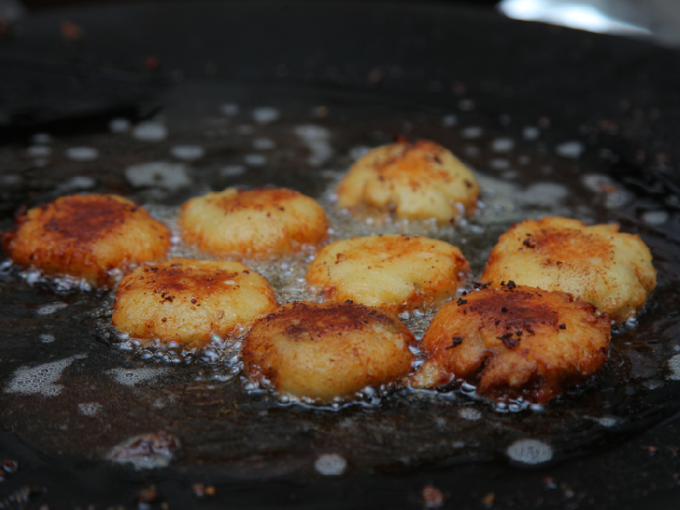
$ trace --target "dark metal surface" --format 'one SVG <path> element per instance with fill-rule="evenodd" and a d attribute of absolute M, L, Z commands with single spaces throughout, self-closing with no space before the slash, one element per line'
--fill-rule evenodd
<path fill-rule="evenodd" d="M 672 67 L 680 62 L 678 54 L 635 42 L 512 22 L 488 13 L 437 6 L 248 2 L 126 6 L 54 12 L 28 22 L 20 39 L 0 42 L 0 52 L 18 58 L 34 56 L 61 61 L 89 61 L 141 74 L 151 54 L 160 62 L 160 78 L 179 82 L 168 94 L 157 96 L 172 136 L 167 141 L 152 145 L 103 133 L 99 124 L 52 124 L 55 154 L 47 166 L 37 166 L 23 153 L 26 140 L 8 130 L 1 151 L 3 227 L 8 226 L 12 208 L 31 205 L 70 191 L 63 186 L 74 177 L 92 177 L 90 190 L 120 192 L 147 203 L 174 206 L 191 195 L 237 183 L 288 185 L 318 197 L 351 162 L 347 155 L 355 146 L 385 143 L 394 131 L 435 138 L 464 156 L 483 174 L 494 175 L 493 139 L 506 136 L 518 142 L 514 153 L 505 156 L 517 175 L 502 177 L 524 191 L 537 181 L 550 181 L 570 189 L 564 207 L 599 221 L 619 221 L 626 231 L 640 233 L 653 250 L 660 286 L 636 329 L 617 332 L 609 367 L 584 392 L 573 393 L 542 412 L 498 413 L 490 406 L 459 395 L 452 399 L 395 396 L 372 410 L 353 407 L 334 412 L 279 405 L 266 395 L 248 395 L 237 381 L 206 380 L 206 366 L 171 367 L 159 381 L 132 387 L 113 383 L 110 369 L 155 368 L 153 364 L 107 345 L 96 331 L 96 311 L 107 296 L 73 291 L 61 295 L 46 286 L 31 287 L 10 271 L 0 281 L 0 367 L 5 388 L 18 370 L 78 355 L 54 383 L 63 387 L 59 396 L 0 394 L 1 456 L 19 459 L 19 471 L 7 475 L 1 489 L 5 498 L 27 496 L 31 506 L 137 505 L 140 491 L 155 484 L 158 496 L 152 505 L 262 507 L 422 507 L 421 487 L 432 482 L 446 494 L 446 507 L 629 508 L 672 508 L 678 499 L 677 421 L 678 387 L 665 363 L 678 344 L 678 243 L 680 237 L 673 140 L 677 132 L 677 98 Z M 191 185 L 176 191 L 132 188 L 123 173 L 129 164 L 168 158 L 168 151 L 179 142 L 205 146 L 207 158 L 190 166 Z M 183 441 L 179 457 L 167 468 L 138 472 L 101 460 L 112 447 L 129 437 L 165 429 Z M 504 449 L 517 438 L 540 438 L 555 451 L 554 460 L 534 470 L 509 462 Z M 335 154 L 320 169 L 306 163 L 310 149 L 292 134 L 295 126 L 316 124 L 331 132 Z M 580 178 L 589 173 L 609 174 L 636 196 L 615 210 L 581 187 Z M 275 140 L 281 150 L 237 178 L 218 170 L 244 161 L 256 136 Z M 502 220 L 480 235 L 464 230 L 441 235 L 470 243 L 464 251 L 480 265 L 490 237 L 503 230 Z M 337 480 L 321 478 L 312 465 L 320 453 L 341 453 L 350 462 L 347 474 Z M 252 124 L 249 114 L 257 106 L 277 106 L 282 120 L 246 133 L 238 127 Z M 95 162 L 77 163 L 62 156 L 66 148 L 81 145 L 97 146 L 102 154 Z M 579 139 L 587 149 L 577 162 L 556 156 L 556 144 Z M 76 44 L 62 41 L 58 25 L 65 18 L 83 28 L 85 38 Z M 220 123 L 214 114 L 222 102 L 239 103 L 241 115 Z M 544 125 L 539 141 L 521 141 L 523 125 Z M 664 211 L 669 219 L 660 227 L 641 221 L 647 211 Z M 216 486 L 216 496 L 197 498 L 193 483 Z M 470 406 L 482 415 L 479 421 L 461 420 L 460 408 Z M 471 143 L 462 132 L 467 126 L 483 127 L 483 135 Z M 55 301 L 67 305 L 43 316 L 35 312 Z M 102 403 L 93 417 L 82 411 L 80 403 Z M 459 125 L 443 127 L 440 120 L 455 112 Z M 596 419 L 619 418 L 614 427 Z M 519 167 L 522 155 L 532 162 Z"/>

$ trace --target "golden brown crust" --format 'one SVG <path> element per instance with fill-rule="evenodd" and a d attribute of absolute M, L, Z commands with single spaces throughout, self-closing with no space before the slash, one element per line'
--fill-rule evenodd
<path fill-rule="evenodd" d="M 165 225 L 151 217 L 143 208 L 120 196 L 92 194 L 66 196 L 29 210 L 16 219 L 14 228 L 4 233 L 2 237 L 3 249 L 16 264 L 25 267 L 35 266 L 48 275 L 68 275 L 84 279 L 90 283 L 99 286 L 112 284 L 111 269 L 124 269 L 133 264 L 161 259 L 167 253 L 170 243 L 171 232 Z"/>
<path fill-rule="evenodd" d="M 413 219 L 418 220 L 434 218 L 441 222 L 453 221 L 461 215 L 463 211 L 471 212 L 475 210 L 479 194 L 479 187 L 471 171 L 445 148 L 429 140 L 418 140 L 412 144 L 404 141 L 374 149 L 355 163 L 337 189 L 339 207 L 348 209 L 356 214 L 378 214 L 393 213 L 399 219 Z"/>
<path fill-rule="evenodd" d="M 275 313 L 262 319 L 255 324 L 244 342 L 243 357 L 246 372 L 254 379 L 267 378 L 279 393 L 312 399 L 323 404 L 337 398 L 350 396 L 368 386 L 378 386 L 399 380 L 410 371 L 413 357 L 409 347 L 415 343 L 414 335 L 392 314 L 386 310 L 350 303 L 319 304 L 306 302 L 294 302 L 284 306 Z"/>
<path fill-rule="evenodd" d="M 173 341 L 189 347 L 201 346 L 209 342 L 212 334 L 226 336 L 238 329 L 249 326 L 254 320 L 278 308 L 275 295 L 265 278 L 238 262 L 218 261 L 200 261 L 177 258 L 161 264 L 142 266 L 132 271 L 121 282 L 116 294 L 112 323 L 117 329 L 139 339 L 159 339 L 165 342 Z"/>
<path fill-rule="evenodd" d="M 396 313 L 420 308 L 437 306 L 455 295 L 461 283 L 461 276 L 469 271 L 469 266 L 459 249 L 447 243 L 420 236 L 394 235 L 377 235 L 349 239 L 335 242 L 320 249 L 307 274 L 309 284 L 320 291 L 325 300 L 340 302 L 348 300 L 367 305 L 385 307 Z"/>
<path fill-rule="evenodd" d="M 653 267 L 651 252 L 638 236 L 618 232 L 618 225 L 598 225 L 590 227 L 577 220 L 550 216 L 539 221 L 528 220 L 515 225 L 501 237 L 491 253 L 482 276 L 482 281 L 493 281 L 495 286 L 504 281 L 512 280 L 520 284 L 551 290 L 569 292 L 578 298 L 595 304 L 600 311 L 608 313 L 614 320 L 623 321 L 638 313 L 643 307 L 648 296 L 656 286 L 656 272 Z"/>
<path fill-rule="evenodd" d="M 201 250 L 218 255 L 238 255 L 259 256 L 280 255 L 298 251 L 304 246 L 316 246 L 326 237 L 329 223 L 322 208 L 313 199 L 293 190 L 265 188 L 249 190 L 229 188 L 223 191 L 212 193 L 189 200 L 183 205 L 179 222 L 185 242 L 198 246 Z"/>
<path fill-rule="evenodd" d="M 520 397 L 529 402 L 544 403 L 561 394 L 566 385 L 581 383 L 601 369 L 607 360 L 610 335 L 610 318 L 605 314 L 597 315 L 594 305 L 575 299 L 568 294 L 514 285 L 512 282 L 499 288 L 487 288 L 468 294 L 457 301 L 447 304 L 438 311 L 422 341 L 422 347 L 427 356 L 427 361 L 418 373 L 413 376 L 412 385 L 418 387 L 433 387 L 445 384 L 454 376 L 476 385 L 478 393 L 496 400 L 516 399 Z"/>

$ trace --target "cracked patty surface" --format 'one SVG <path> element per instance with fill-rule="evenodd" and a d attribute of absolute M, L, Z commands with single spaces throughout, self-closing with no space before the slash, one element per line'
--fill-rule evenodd
<path fill-rule="evenodd" d="M 606 314 L 598 315 L 594 305 L 574 298 L 568 294 L 515 285 L 511 282 L 497 288 L 484 287 L 444 306 L 438 311 L 423 338 L 422 345 L 427 360 L 410 382 L 415 387 L 435 387 L 450 382 L 452 378 L 461 379 L 475 385 L 479 394 L 499 401 L 521 398 L 532 403 L 544 403 L 561 394 L 566 386 L 583 382 L 602 368 L 607 360 L 610 335 L 610 319 Z"/>
<path fill-rule="evenodd" d="M 349 210 L 356 215 L 373 215 L 392 214 L 398 219 L 423 220 L 433 218 L 440 222 L 454 221 L 463 214 L 475 210 L 479 195 L 479 186 L 471 171 L 447 149 L 429 140 L 418 140 L 413 143 L 404 141 L 375 148 L 356 161 L 337 188 L 338 206 Z"/>
<path fill-rule="evenodd" d="M 548 217 L 539 221 L 529 220 L 514 225 L 502 236 L 492 250 L 481 279 L 485 282 L 490 281 L 496 286 L 505 281 L 512 280 L 516 283 L 548 290 L 568 292 L 578 298 L 595 304 L 600 312 L 607 312 L 615 321 L 624 321 L 641 311 L 648 296 L 656 286 L 656 272 L 652 264 L 652 256 L 649 249 L 638 236 L 619 232 L 619 225 L 609 224 L 588 226 L 577 220 L 558 217 Z"/>
<path fill-rule="evenodd" d="M 442 241 L 431 239 L 421 236 L 393 235 L 377 235 L 347 239 L 335 242 L 320 249 L 307 274 L 308 283 L 328 301 L 343 302 L 348 300 L 367 305 L 385 307 L 396 313 L 415 309 L 436 307 L 455 295 L 465 274 L 469 272 L 469 265 L 458 248 Z"/>

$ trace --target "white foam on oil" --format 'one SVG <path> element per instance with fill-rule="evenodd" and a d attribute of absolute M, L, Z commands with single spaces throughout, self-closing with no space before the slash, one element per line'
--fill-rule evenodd
<path fill-rule="evenodd" d="M 553 456 L 553 451 L 551 446 L 541 441 L 533 439 L 522 439 L 516 441 L 509 446 L 507 450 L 507 454 L 511 460 L 520 463 L 533 465 L 540 464 L 550 461 Z"/>
<path fill-rule="evenodd" d="M 148 122 L 143 122 L 135 126 L 132 132 L 132 136 L 137 140 L 147 142 L 157 142 L 165 140 L 169 134 L 167 128 L 163 123 L 156 121 L 146 121 Z"/>
<path fill-rule="evenodd" d="M 671 380 L 680 380 L 680 354 L 676 354 L 667 361 L 667 365 L 670 371 L 670 373 L 667 378 Z"/>
<path fill-rule="evenodd" d="M 252 154 L 248 154 L 244 156 L 244 161 L 246 165 L 258 167 L 259 166 L 264 166 L 267 162 L 267 157 L 262 154 L 254 153 Z"/>
<path fill-rule="evenodd" d="M 276 142 L 269 138 L 261 137 L 254 139 L 252 145 L 255 150 L 271 150 L 276 148 Z"/>
<path fill-rule="evenodd" d="M 72 160 L 84 162 L 96 160 L 99 156 L 99 152 L 97 148 L 81 146 L 83 147 L 72 147 L 67 149 L 66 152 L 67 157 Z"/>
<path fill-rule="evenodd" d="M 78 408 L 80 413 L 81 414 L 88 417 L 96 417 L 100 411 L 102 407 L 102 405 L 98 403 L 94 402 L 88 403 L 82 403 L 78 404 Z"/>
<path fill-rule="evenodd" d="M 582 154 L 585 150 L 585 146 L 582 142 L 578 141 L 568 141 L 560 144 L 556 146 L 555 151 L 557 155 L 565 158 L 574 159 L 578 159 Z"/>
<path fill-rule="evenodd" d="M 39 336 L 41 343 L 51 343 L 55 341 L 55 339 L 54 335 L 50 334 L 43 334 Z"/>
<path fill-rule="evenodd" d="M 124 133 L 130 130 L 131 124 L 129 120 L 124 118 L 115 118 L 110 121 L 109 126 L 109 132 L 116 134 Z"/>
<path fill-rule="evenodd" d="M 228 116 L 236 116 L 240 112 L 240 108 L 237 104 L 231 103 L 225 103 L 220 106 L 220 111 L 223 115 Z"/>
<path fill-rule="evenodd" d="M 478 126 L 470 126 L 462 129 L 462 137 L 466 139 L 475 139 L 481 137 L 483 133 L 483 129 Z"/>
<path fill-rule="evenodd" d="M 482 418 L 482 414 L 479 410 L 472 407 L 466 407 L 459 408 L 458 414 L 461 418 L 472 421 L 476 421 Z"/>
<path fill-rule="evenodd" d="M 495 152 L 503 153 L 512 151 L 515 147 L 515 143 L 512 139 L 508 138 L 498 138 L 493 141 L 491 145 L 491 149 Z"/>
<path fill-rule="evenodd" d="M 662 225 L 668 221 L 669 217 L 669 212 L 662 210 L 657 210 L 655 211 L 648 211 L 642 214 L 642 219 L 646 224 L 655 226 Z"/>
<path fill-rule="evenodd" d="M 68 306 L 68 304 L 61 302 L 57 302 L 45 305 L 44 305 L 36 310 L 37 315 L 50 315 L 61 309 L 62 309 Z"/>
<path fill-rule="evenodd" d="M 33 367 L 21 367 L 15 371 L 11 380 L 4 390 L 5 393 L 13 393 L 27 395 L 34 394 L 38 394 L 51 397 L 59 395 L 63 389 L 63 386 L 56 383 L 61 376 L 63 371 L 76 360 L 86 358 L 85 354 L 80 354 L 63 359 L 47 363 Z"/>
<path fill-rule="evenodd" d="M 277 108 L 271 107 L 259 107 L 255 109 L 254 108 L 252 116 L 254 121 L 259 124 L 266 124 L 271 123 L 277 121 L 280 117 L 280 112 Z"/>
<path fill-rule="evenodd" d="M 169 191 L 175 191 L 190 185 L 192 181 L 189 177 L 187 169 L 182 163 L 169 163 L 160 161 L 132 165 L 126 168 L 125 172 L 125 176 L 132 186 L 137 188 L 150 187 L 159 187 Z"/>
<path fill-rule="evenodd" d="M 118 368 L 112 369 L 107 372 L 116 382 L 124 386 L 133 387 L 139 384 L 151 382 L 165 375 L 169 372 L 169 369 L 164 367 L 160 367 L 158 368 L 138 368 L 134 369 Z"/>
<path fill-rule="evenodd" d="M 50 146 L 42 145 L 33 145 L 26 148 L 26 153 L 29 157 L 36 158 L 44 158 L 49 157 L 52 153 L 52 149 Z"/>
<path fill-rule="evenodd" d="M 322 127 L 314 125 L 302 125 L 295 128 L 294 132 L 303 142 L 308 148 L 310 152 L 308 159 L 308 163 L 312 166 L 320 166 L 333 157 L 334 151 L 330 143 L 330 132 L 326 129 Z"/>
<path fill-rule="evenodd" d="M 340 476 L 347 470 L 347 460 L 339 454 L 332 453 L 330 454 L 322 454 L 315 460 L 314 466 L 317 472 L 325 476 Z"/>
<path fill-rule="evenodd" d="M 220 169 L 220 177 L 235 177 L 241 175 L 245 173 L 247 169 L 244 165 L 228 165 Z"/>
<path fill-rule="evenodd" d="M 170 148 L 171 155 L 177 159 L 185 161 L 192 161 L 197 160 L 201 158 L 205 155 L 205 151 L 203 147 L 196 145 L 177 145 Z"/>

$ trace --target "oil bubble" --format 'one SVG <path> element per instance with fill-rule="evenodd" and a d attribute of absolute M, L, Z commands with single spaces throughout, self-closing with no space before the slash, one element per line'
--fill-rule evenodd
<path fill-rule="evenodd" d="M 533 439 L 522 439 L 516 441 L 509 446 L 507 450 L 507 454 L 513 461 L 525 464 L 529 464 L 533 465 L 547 462 L 551 460 L 553 456 L 553 452 L 551 446 L 541 441 Z"/>
<path fill-rule="evenodd" d="M 68 306 L 66 303 L 60 302 L 56 302 L 54 303 L 48 304 L 41 307 L 37 310 L 37 315 L 50 315 L 54 313 L 59 310 Z"/>
<path fill-rule="evenodd" d="M 78 404 L 78 408 L 80 413 L 85 416 L 90 417 L 95 417 L 101 411 L 102 405 L 95 402 L 85 403 Z"/>
<path fill-rule="evenodd" d="M 463 407 L 458 410 L 458 415 L 462 418 L 467 420 L 474 421 L 478 420 L 482 418 L 482 413 L 478 410 L 474 408 L 470 407 Z"/>
<path fill-rule="evenodd" d="M 115 381 L 122 385 L 132 387 L 138 384 L 152 381 L 168 373 L 168 368 L 143 368 L 133 369 L 117 368 L 108 371 L 107 373 L 111 375 Z"/>
<path fill-rule="evenodd" d="M 339 454 L 332 453 L 330 454 L 323 454 L 318 457 L 314 464 L 316 471 L 325 476 L 339 476 L 343 474 L 347 467 L 347 461 Z"/>
<path fill-rule="evenodd" d="M 5 393 L 32 394 L 41 394 L 44 396 L 55 396 L 61 393 L 63 386 L 55 383 L 61 376 L 62 372 L 76 360 L 85 358 L 84 353 L 60 360 L 36 366 L 31 368 L 27 367 L 22 367 L 16 370 L 13 378 L 5 389 Z"/>

